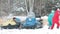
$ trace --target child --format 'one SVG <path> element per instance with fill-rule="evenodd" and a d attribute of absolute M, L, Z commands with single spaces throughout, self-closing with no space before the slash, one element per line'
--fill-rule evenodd
<path fill-rule="evenodd" d="M 59 17 L 60 13 L 59 15 L 60 9 L 58 8 L 54 14 L 53 18 L 52 19 L 52 25 L 51 29 L 53 29 L 55 24 L 57 24 L 57 28 L 59 29 Z"/>
<path fill-rule="evenodd" d="M 52 10 L 48 17 L 49 27 L 50 28 L 48 28 L 49 30 L 52 25 L 52 19 L 54 15 L 54 10 Z"/>

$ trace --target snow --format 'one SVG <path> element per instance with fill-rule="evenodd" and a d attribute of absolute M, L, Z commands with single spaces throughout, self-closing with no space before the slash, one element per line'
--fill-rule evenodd
<path fill-rule="evenodd" d="M 53 30 L 47 28 L 49 27 L 47 25 L 42 28 L 40 29 L 3 29 L 1 30 L 0 28 L 0 34 L 59 34 L 60 33 L 60 29 L 56 29 L 56 24 Z"/>

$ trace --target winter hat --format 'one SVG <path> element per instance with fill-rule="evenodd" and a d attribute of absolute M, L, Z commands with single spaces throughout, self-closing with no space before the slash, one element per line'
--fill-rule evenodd
<path fill-rule="evenodd" d="M 52 10 L 51 9 L 51 13 L 54 13 L 56 11 Z"/>

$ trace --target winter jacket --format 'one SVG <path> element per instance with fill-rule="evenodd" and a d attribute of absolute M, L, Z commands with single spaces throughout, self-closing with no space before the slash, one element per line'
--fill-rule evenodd
<path fill-rule="evenodd" d="M 24 23 L 24 26 L 34 26 L 36 23 L 36 18 L 27 18 L 26 21 L 26 23 Z"/>
<path fill-rule="evenodd" d="M 52 19 L 54 15 L 54 10 L 52 10 L 48 17 L 49 26 L 52 26 Z"/>

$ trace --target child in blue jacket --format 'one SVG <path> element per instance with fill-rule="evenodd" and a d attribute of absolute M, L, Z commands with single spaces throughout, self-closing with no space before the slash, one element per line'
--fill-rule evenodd
<path fill-rule="evenodd" d="M 49 26 L 49 30 L 52 25 L 52 19 L 54 15 L 54 10 L 52 10 L 48 17 Z"/>

